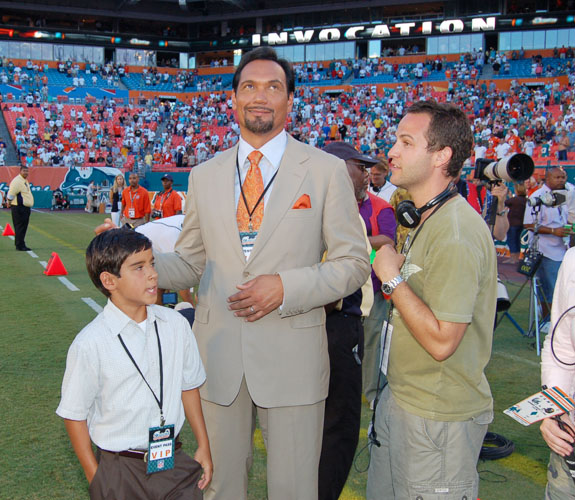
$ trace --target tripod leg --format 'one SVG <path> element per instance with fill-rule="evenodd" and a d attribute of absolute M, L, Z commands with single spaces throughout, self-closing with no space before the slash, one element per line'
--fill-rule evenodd
<path fill-rule="evenodd" d="M 502 316 L 505 317 L 507 317 L 515 327 L 521 334 L 521 335 L 526 336 L 526 334 L 525 332 L 518 323 L 508 311 L 505 311 Z"/>
<path fill-rule="evenodd" d="M 534 276 L 533 281 L 533 292 L 534 300 L 536 305 L 535 312 L 535 331 L 536 345 L 537 355 L 540 356 L 540 323 L 541 305 L 540 300 L 538 294 L 538 278 Z"/>
<path fill-rule="evenodd" d="M 529 279 L 526 279 L 511 300 L 510 303 L 508 310 L 512 308 L 514 303 L 521 293 L 526 285 L 529 281 Z M 507 316 L 511 317 L 507 314 L 500 314 L 496 322 L 494 327 L 494 331 L 499 325 L 503 319 L 503 318 Z M 526 335 L 522 328 L 518 328 L 522 335 Z"/>

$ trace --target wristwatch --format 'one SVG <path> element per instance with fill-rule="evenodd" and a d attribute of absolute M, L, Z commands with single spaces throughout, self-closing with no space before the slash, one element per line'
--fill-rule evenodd
<path fill-rule="evenodd" d="M 404 281 L 401 275 L 397 275 L 397 276 L 393 278 L 393 279 L 382 284 L 381 289 L 384 295 L 389 296 L 390 296 L 398 285 Z"/>

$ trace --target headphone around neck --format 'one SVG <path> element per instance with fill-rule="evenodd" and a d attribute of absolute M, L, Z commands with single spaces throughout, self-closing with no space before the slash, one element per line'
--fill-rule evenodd
<path fill-rule="evenodd" d="M 408 228 L 413 228 L 419 225 L 423 213 L 428 210 L 436 206 L 441 205 L 454 196 L 458 194 L 458 190 L 455 184 L 450 183 L 446 189 L 423 206 L 420 208 L 415 207 L 414 202 L 410 200 L 405 200 L 399 203 L 396 210 L 396 218 L 401 225 Z"/>

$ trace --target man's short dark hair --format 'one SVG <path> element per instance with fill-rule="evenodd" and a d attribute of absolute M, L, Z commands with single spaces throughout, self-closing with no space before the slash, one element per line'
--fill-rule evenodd
<path fill-rule="evenodd" d="M 293 68 L 291 63 L 287 60 L 282 58 L 278 58 L 276 51 L 270 47 L 259 47 L 244 54 L 241 59 L 239 64 L 237 67 L 233 77 L 232 86 L 234 92 L 237 92 L 241 76 L 241 73 L 245 66 L 251 62 L 258 60 L 267 60 L 272 61 L 281 66 L 285 74 L 288 96 L 295 92 L 295 81 Z"/>
<path fill-rule="evenodd" d="M 463 111 L 451 105 L 438 103 L 432 99 L 427 101 L 418 101 L 407 109 L 407 113 L 420 114 L 427 114 L 431 120 L 426 135 L 428 144 L 427 151 L 432 152 L 439 151 L 446 147 L 450 147 L 452 151 L 452 156 L 446 168 L 446 172 L 449 177 L 455 178 L 461 170 L 464 162 L 471 156 L 473 144 L 473 137 L 469 121 Z"/>
<path fill-rule="evenodd" d="M 21 165 L 19 170 L 21 171 L 24 170 L 24 169 L 29 170 L 29 169 L 28 165 Z"/>
<path fill-rule="evenodd" d="M 100 278 L 101 272 L 108 272 L 116 276 L 120 277 L 120 270 L 122 265 L 129 256 L 135 253 L 147 250 L 152 248 L 152 243 L 146 236 L 130 229 L 124 228 L 108 230 L 93 238 L 86 251 L 86 266 L 90 277 L 95 286 L 108 298 L 111 294 L 103 285 Z"/>

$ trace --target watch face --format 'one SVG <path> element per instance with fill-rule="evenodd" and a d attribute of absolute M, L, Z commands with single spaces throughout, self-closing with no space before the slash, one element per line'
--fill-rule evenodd
<path fill-rule="evenodd" d="M 384 283 L 382 286 L 382 290 L 384 294 L 389 295 L 392 293 L 393 289 L 388 283 Z"/>

